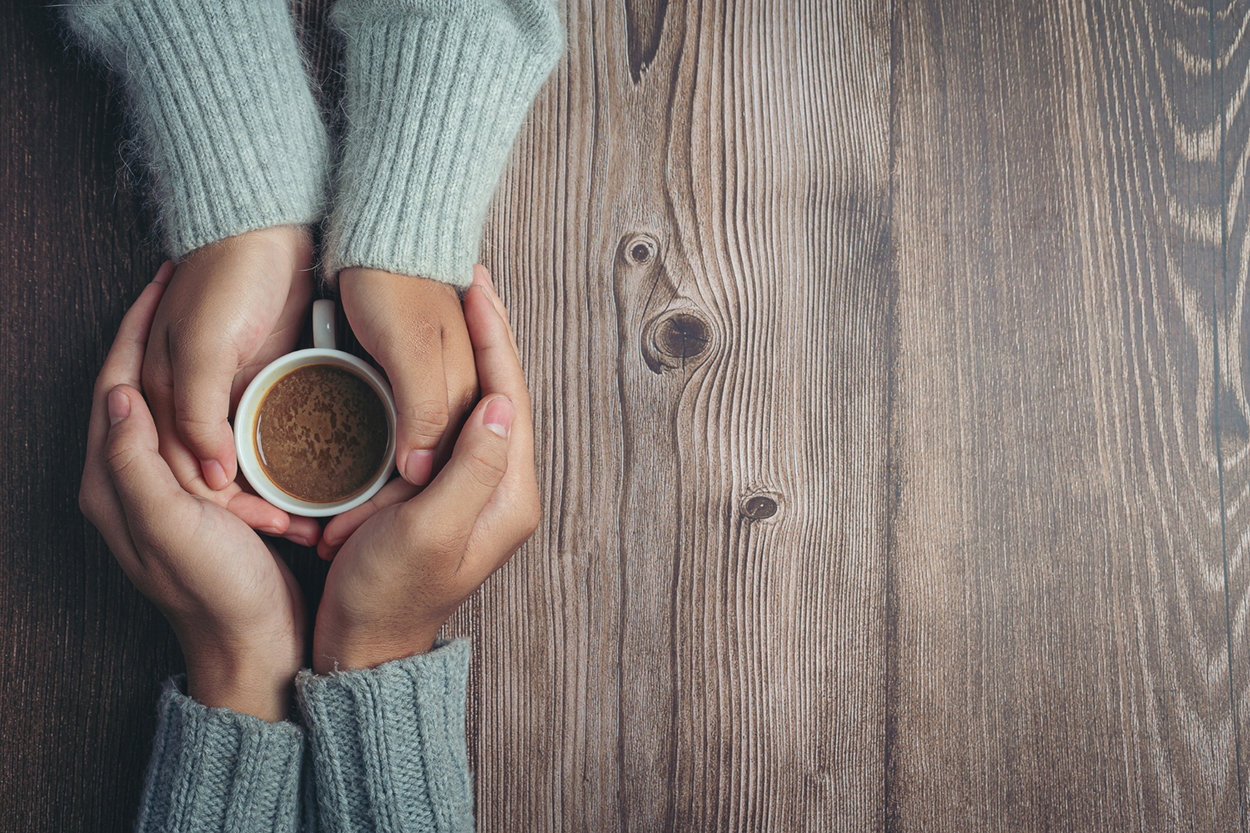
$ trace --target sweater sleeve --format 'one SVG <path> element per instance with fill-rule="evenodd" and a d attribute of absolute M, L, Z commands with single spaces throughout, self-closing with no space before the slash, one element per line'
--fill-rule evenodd
<path fill-rule="evenodd" d="M 76 0 L 63 11 L 68 28 L 84 49 L 116 74 L 125 93 L 127 121 L 149 182 L 164 249 L 175 258 L 221 238 L 275 225 L 312 223 L 321 219 L 328 190 L 329 142 L 300 54 L 292 18 L 284 0 Z"/>
<path fill-rule="evenodd" d="M 537 92 L 558 61 L 564 46 L 563 27 L 551 0 L 340 0 L 332 12 L 332 22 L 344 38 L 345 132 L 324 261 L 331 282 L 342 267 L 362 266 L 433 279 L 461 287 L 470 285 L 485 214 L 519 128 Z"/>
<path fill-rule="evenodd" d="M 366 831 L 473 831 L 472 784 L 468 767 L 465 716 L 469 654 L 467 640 L 437 645 L 432 652 L 386 663 L 373 669 L 317 676 L 305 669 L 296 679 L 297 696 L 310 747 L 317 805 L 317 829 L 326 833 L 356 833 Z"/>
<path fill-rule="evenodd" d="M 304 748 L 304 731 L 291 722 L 269 723 L 257 717 L 199 704 L 184 693 L 185 674 L 167 681 L 158 706 L 157 729 L 136 824 L 138 833 L 173 830 L 219 831 L 299 831 L 301 824 L 301 772 Z"/>

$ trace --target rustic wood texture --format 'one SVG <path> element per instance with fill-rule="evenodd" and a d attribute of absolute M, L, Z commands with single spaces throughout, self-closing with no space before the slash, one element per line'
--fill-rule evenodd
<path fill-rule="evenodd" d="M 1243 183 L 1250 154 L 1250 2 L 1028 0 L 772 3 L 761 0 L 565 0 L 568 52 L 526 121 L 488 222 L 482 254 L 511 308 L 535 400 L 544 521 L 537 535 L 448 625 L 474 642 L 468 729 L 481 830 L 1247 830 L 1250 741 L 1250 402 L 1246 394 L 1250 217 Z M 91 383 L 123 311 L 162 261 L 120 145 L 121 119 L 107 80 L 62 50 L 50 11 L 32 3 L 1 9 L 0 161 L 0 402 L 8 419 L 0 450 L 0 739 L 0 829 L 122 830 L 134 816 L 160 679 L 181 667 L 176 644 L 159 614 L 131 588 L 75 505 Z M 339 95 L 338 50 L 324 29 L 329 0 L 294 4 L 327 106 Z M 282 549 L 314 603 L 325 567 L 295 547 Z"/>
<path fill-rule="evenodd" d="M 1220 110 L 1211 74 L 1212 15 L 1184 3 L 1038 4 L 1026 2 L 904 4 L 896 17 L 897 147 L 895 210 L 899 286 L 892 444 L 898 492 L 891 520 L 890 815 L 901 829 L 1234 830 L 1240 825 L 1235 729 L 1231 710 L 1216 410 L 1215 297 L 1221 290 Z"/>

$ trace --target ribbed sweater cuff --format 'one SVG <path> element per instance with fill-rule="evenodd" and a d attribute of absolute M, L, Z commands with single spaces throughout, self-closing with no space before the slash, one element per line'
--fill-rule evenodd
<path fill-rule="evenodd" d="M 157 729 L 136 825 L 136 831 L 195 830 L 250 831 L 295 831 L 299 829 L 300 776 L 305 733 L 291 722 L 269 723 L 257 717 L 201 705 L 184 694 L 185 674 L 166 681 L 158 707 Z"/>
<path fill-rule="evenodd" d="M 305 670 L 296 678 L 297 696 L 311 746 L 318 807 L 318 829 L 335 833 L 355 831 L 473 831 L 472 788 L 468 767 L 465 716 L 469 659 L 469 642 L 459 640 L 437 646 L 429 653 L 387 663 L 373 669 L 317 676 Z"/>
<path fill-rule="evenodd" d="M 200 246 L 246 231 L 278 225 L 313 223 L 323 216 L 328 189 L 329 142 L 303 66 L 292 19 L 284 0 L 81 0 L 65 9 L 66 23 L 85 49 L 120 76 L 127 100 L 127 117 L 149 177 L 163 243 L 169 254 L 177 259 Z"/>
<path fill-rule="evenodd" d="M 563 50 L 563 28 L 549 0 L 339 0 L 331 19 L 345 39 L 345 108 L 347 123 L 324 264 L 331 282 L 342 267 L 363 266 L 429 278 L 466 288 L 471 283 L 485 214 L 522 120 Z"/>

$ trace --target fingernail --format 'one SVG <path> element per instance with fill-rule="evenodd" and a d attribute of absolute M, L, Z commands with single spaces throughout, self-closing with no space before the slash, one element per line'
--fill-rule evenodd
<path fill-rule="evenodd" d="M 216 491 L 226 487 L 229 482 L 225 474 L 224 469 L 218 461 L 214 460 L 209 460 L 205 461 L 201 461 L 201 464 L 205 479 L 211 489 Z"/>
<path fill-rule="evenodd" d="M 257 526 L 257 531 L 272 535 L 278 535 L 282 534 L 282 530 L 273 526 Z"/>
<path fill-rule="evenodd" d="M 288 536 L 288 540 L 292 541 L 292 542 L 305 547 L 314 546 L 310 538 L 302 536 Z"/>
<path fill-rule="evenodd" d="M 490 402 L 485 409 L 484 420 L 486 427 L 501 437 L 508 437 L 514 414 L 514 409 L 513 405 L 508 397 L 501 395 Z"/>
<path fill-rule="evenodd" d="M 403 468 L 404 478 L 414 485 L 424 485 L 430 478 L 432 471 L 434 452 L 427 450 L 415 450 L 408 454 Z"/>
<path fill-rule="evenodd" d="M 332 535 L 328 535 L 323 532 L 322 541 L 329 547 L 334 547 L 338 545 L 342 539 L 338 534 Z"/>
<path fill-rule="evenodd" d="M 129 415 L 130 411 L 130 403 L 128 398 L 125 393 L 119 390 L 114 390 L 109 393 L 107 401 L 110 425 L 114 426 Z"/>

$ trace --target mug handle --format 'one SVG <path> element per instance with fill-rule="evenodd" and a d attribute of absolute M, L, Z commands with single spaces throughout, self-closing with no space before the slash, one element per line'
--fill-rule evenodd
<path fill-rule="evenodd" d="M 316 300 L 313 305 L 312 315 L 313 323 L 313 337 L 314 347 L 320 349 L 336 349 L 337 341 L 336 337 L 335 304 L 333 300 Z"/>

